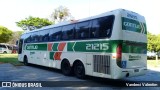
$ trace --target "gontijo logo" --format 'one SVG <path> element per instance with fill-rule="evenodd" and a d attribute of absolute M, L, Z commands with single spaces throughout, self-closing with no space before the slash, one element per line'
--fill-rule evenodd
<path fill-rule="evenodd" d="M 32 49 L 37 50 L 38 49 L 38 45 L 28 45 L 27 47 L 28 51 L 30 49 L 34 50 Z"/>
<path fill-rule="evenodd" d="M 146 34 L 146 27 L 145 23 L 141 22 L 137 20 L 130 19 L 128 18 L 122 17 L 122 30 L 127 30 L 141 33 Z"/>
<path fill-rule="evenodd" d="M 128 22 L 123 22 L 124 26 L 129 27 L 140 29 L 141 29 L 140 25 L 134 23 Z"/>

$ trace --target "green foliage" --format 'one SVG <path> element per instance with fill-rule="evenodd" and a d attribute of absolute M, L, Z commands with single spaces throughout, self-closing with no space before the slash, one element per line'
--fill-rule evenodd
<path fill-rule="evenodd" d="M 24 31 L 15 31 L 17 32 L 13 32 L 12 37 L 9 41 L 8 43 L 11 44 L 16 44 L 16 42 L 20 37 Z"/>
<path fill-rule="evenodd" d="M 156 61 L 157 60 L 147 60 L 147 67 L 154 67 L 155 68 L 159 66 L 160 64 L 160 60 Z"/>
<path fill-rule="evenodd" d="M 0 54 L 0 63 L 9 63 L 16 66 L 22 66 L 23 64 L 18 61 L 18 54 Z"/>
<path fill-rule="evenodd" d="M 160 50 L 160 35 L 154 35 L 148 32 L 147 36 L 148 40 L 147 49 L 149 51 L 159 52 Z"/>
<path fill-rule="evenodd" d="M 53 20 L 54 21 L 60 22 L 65 21 L 69 19 L 69 20 L 73 19 L 72 15 L 70 14 L 72 13 L 70 13 L 68 8 L 64 6 L 59 6 L 59 7 L 55 9 L 53 13 L 52 12 L 51 17 Z"/>
<path fill-rule="evenodd" d="M 39 28 L 53 24 L 54 23 L 48 20 L 48 19 L 36 17 L 28 16 L 30 17 L 26 18 L 25 19 L 18 22 L 16 22 L 17 26 L 22 28 L 24 30 L 30 30 L 39 29 Z"/>
<path fill-rule="evenodd" d="M 5 43 L 9 41 L 12 37 L 12 31 L 6 28 L 7 27 L 0 26 L 0 43 Z"/>

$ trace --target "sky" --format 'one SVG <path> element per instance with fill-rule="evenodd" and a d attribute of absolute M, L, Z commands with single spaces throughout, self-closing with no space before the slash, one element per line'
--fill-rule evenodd
<path fill-rule="evenodd" d="M 17 22 L 30 16 L 38 17 L 43 18 L 50 18 L 51 13 L 53 12 L 55 8 L 59 7 L 61 5 L 67 7 L 70 11 L 70 12 L 75 19 L 80 19 L 96 15 L 109 11 L 121 8 L 124 9 L 130 10 L 138 13 L 144 16 L 146 20 L 147 28 L 148 31 L 154 34 L 160 34 L 160 12 L 159 8 L 160 8 L 159 0 L 0 0 L 0 26 L 4 26 L 13 31 L 17 31 L 22 30 L 21 28 L 17 27 L 15 22 Z"/>

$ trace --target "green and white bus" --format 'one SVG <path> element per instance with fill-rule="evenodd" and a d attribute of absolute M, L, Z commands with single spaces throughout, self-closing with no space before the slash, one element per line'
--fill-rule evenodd
<path fill-rule="evenodd" d="M 80 20 L 62 23 L 49 26 L 36 30 L 25 33 L 22 35 L 19 41 L 19 49 L 18 54 L 19 52 L 18 60 L 22 62 L 26 65 L 29 63 L 34 64 L 60 69 L 64 75 L 69 75 L 74 73 L 75 76 L 79 78 L 83 78 L 87 75 L 92 76 L 106 78 L 118 79 L 127 77 L 143 75 L 147 72 L 147 62 L 147 34 L 145 18 L 142 16 L 134 12 L 122 9 L 118 9 L 112 11 Z"/>

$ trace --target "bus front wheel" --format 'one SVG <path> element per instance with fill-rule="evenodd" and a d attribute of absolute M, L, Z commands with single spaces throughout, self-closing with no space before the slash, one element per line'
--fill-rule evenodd
<path fill-rule="evenodd" d="M 71 75 L 72 69 L 68 60 L 63 60 L 61 64 L 61 70 L 63 74 L 67 76 Z"/>
<path fill-rule="evenodd" d="M 80 61 L 79 61 L 75 63 L 74 68 L 74 73 L 77 78 L 84 79 L 85 77 L 85 69 L 83 63 Z"/>
<path fill-rule="evenodd" d="M 28 64 L 28 60 L 27 56 L 24 56 L 24 61 L 23 62 L 25 66 L 26 66 L 30 65 Z"/>
<path fill-rule="evenodd" d="M 3 54 L 7 54 L 6 50 L 5 52 L 4 50 Z"/>

